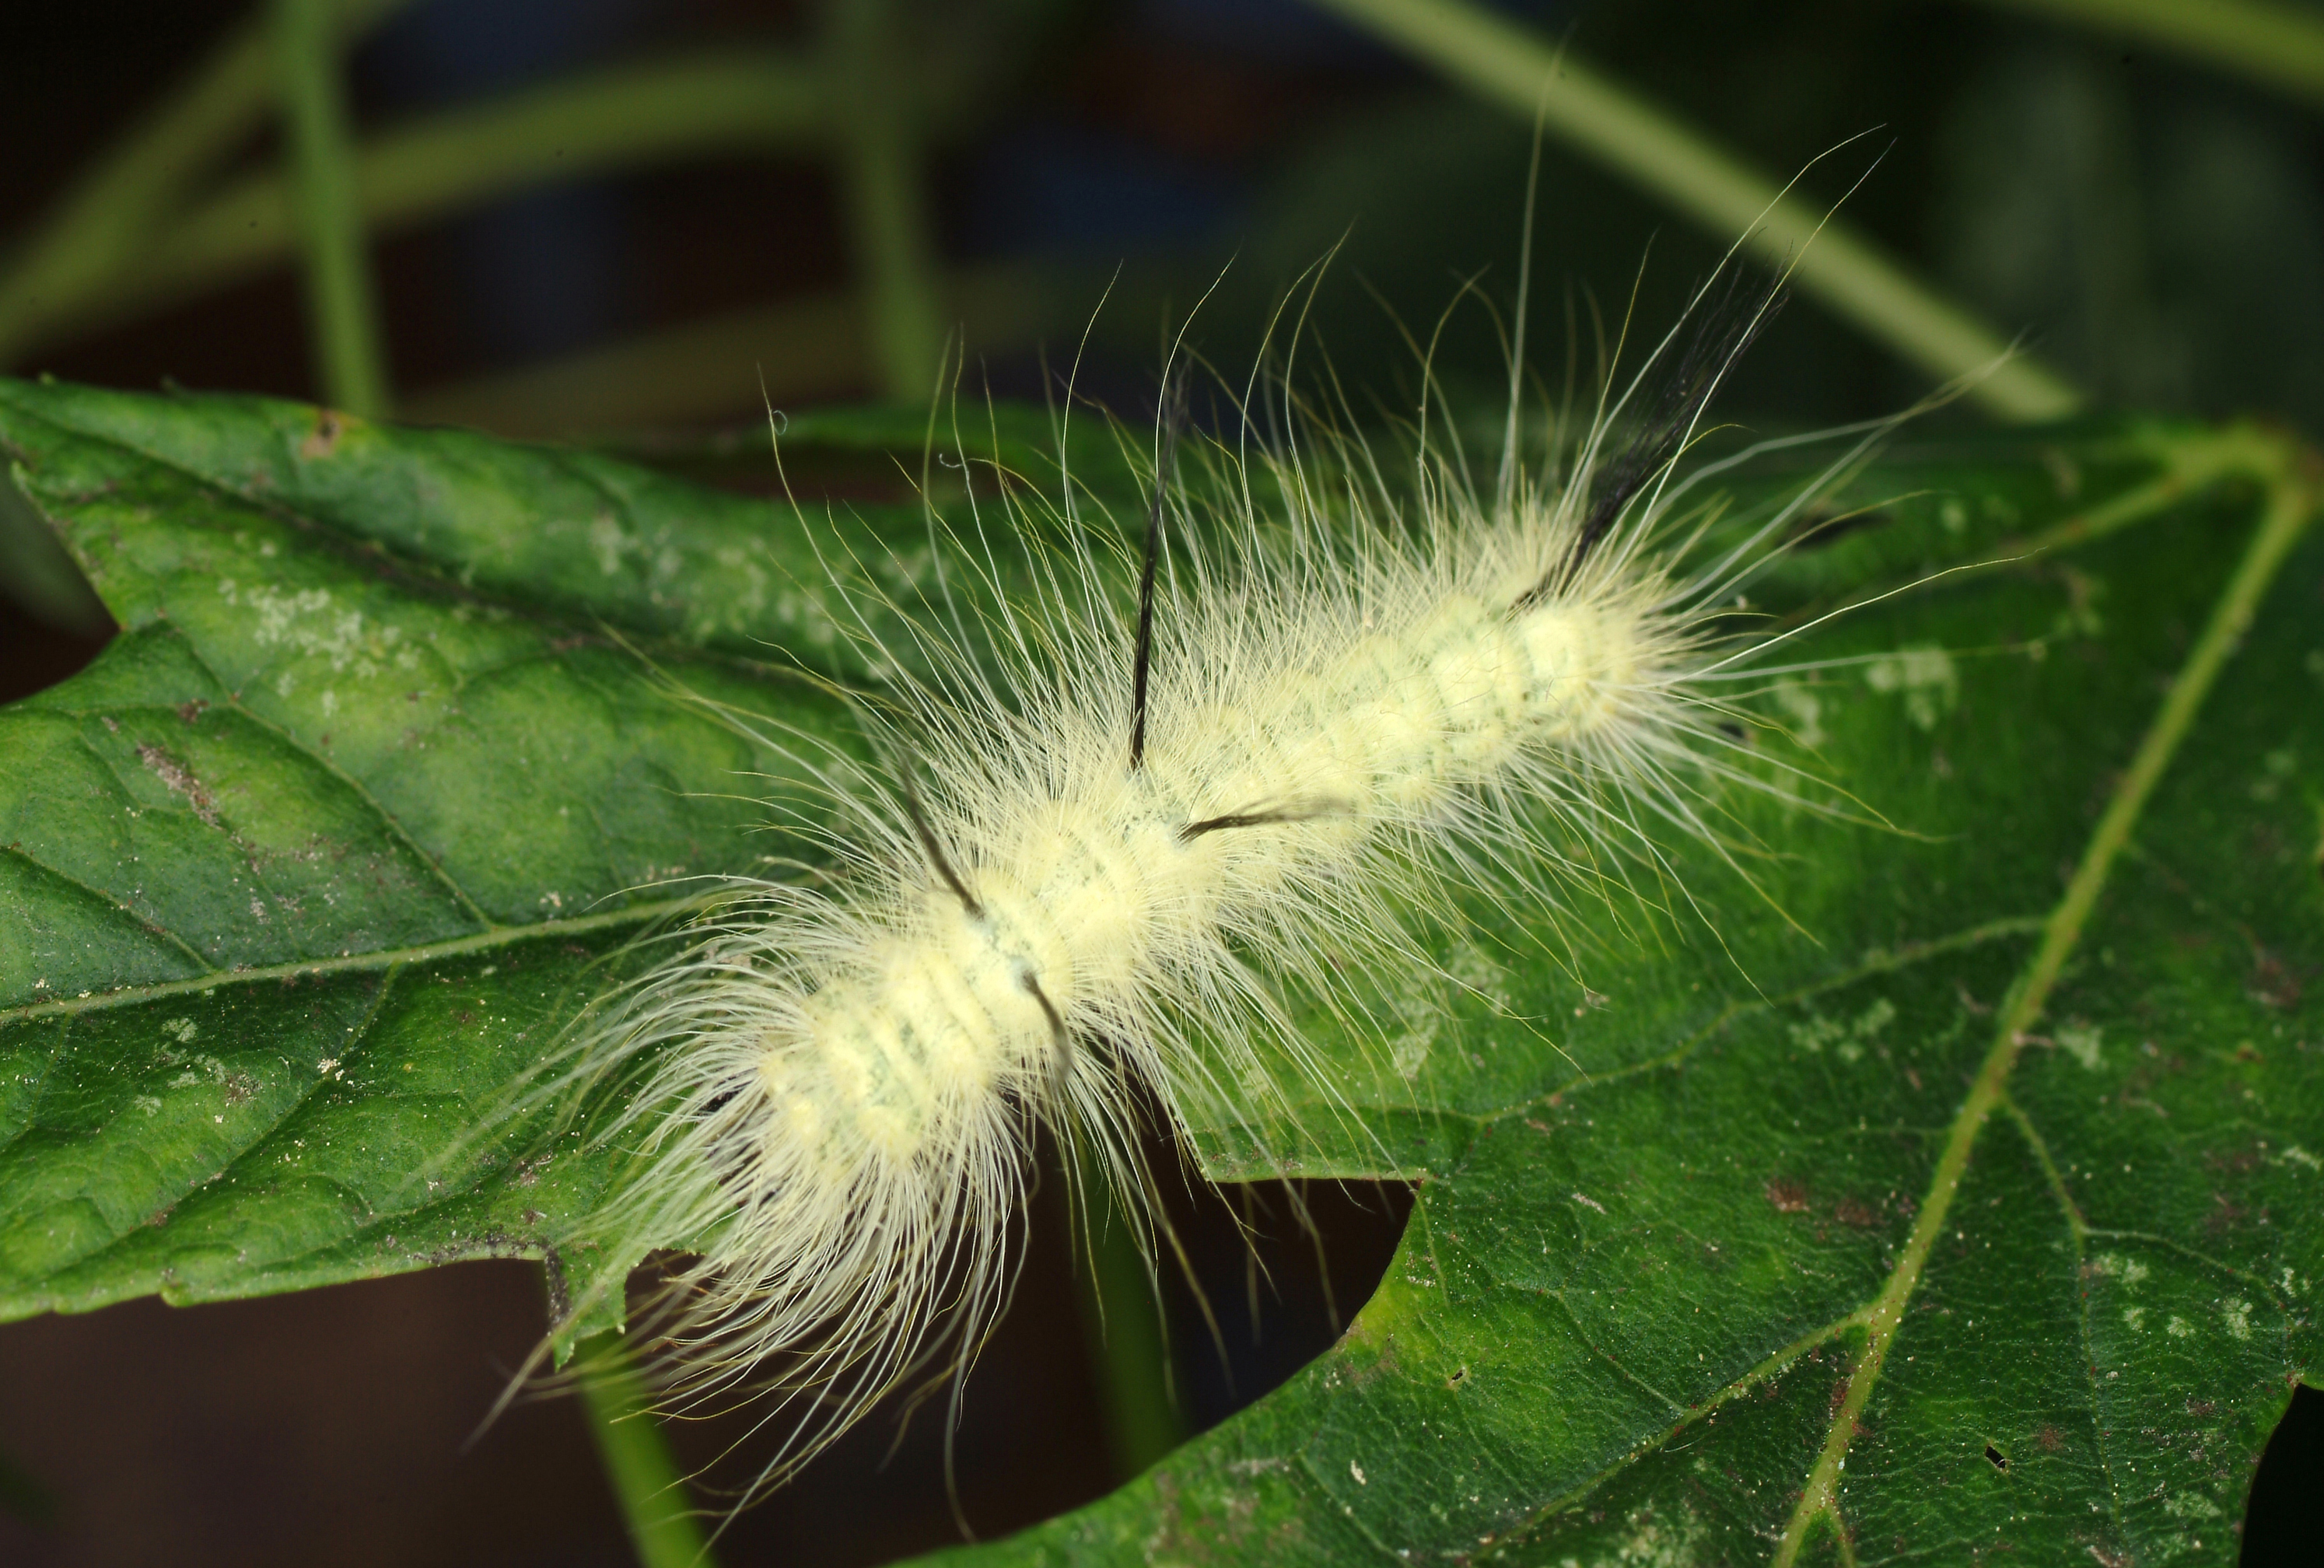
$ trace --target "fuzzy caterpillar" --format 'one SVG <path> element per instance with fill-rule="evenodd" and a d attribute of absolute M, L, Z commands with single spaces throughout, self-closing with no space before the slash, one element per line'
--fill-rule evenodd
<path fill-rule="evenodd" d="M 872 721 L 898 762 L 892 783 L 835 779 L 832 792 L 858 805 L 862 832 L 827 838 L 843 868 L 835 886 L 753 882 L 577 1039 L 561 1081 L 623 1086 L 611 1136 L 636 1148 L 640 1174 L 589 1222 L 588 1237 L 622 1255 L 693 1237 L 659 1315 L 680 1397 L 767 1384 L 807 1407 L 760 1482 L 780 1480 L 892 1388 L 971 1351 L 1008 1293 L 1036 1123 L 1088 1140 L 1133 1204 L 1143 1195 L 1133 1149 L 1140 1093 L 1177 1121 L 1264 1084 L 1263 1047 L 1314 1067 L 1280 999 L 1286 987 L 1355 1011 L 1336 966 L 1422 964 L 1414 926 L 1443 911 L 1446 882 L 1511 884 L 1554 903 L 1557 881 L 1604 881 L 1653 852 L 1650 819 L 1700 835 L 1698 773 L 1739 776 L 1718 757 L 1717 610 L 1818 491 L 1811 484 L 1707 571 L 1679 576 L 1665 547 L 1688 486 L 1671 475 L 1721 374 L 1770 307 L 1730 296 L 1686 346 L 1675 330 L 1648 360 L 1664 386 L 1641 417 L 1643 378 L 1597 419 L 1563 479 L 1527 480 L 1508 455 L 1490 495 L 1427 458 L 1409 507 L 1364 478 L 1369 454 L 1261 461 L 1288 525 L 1270 534 L 1231 457 L 1222 542 L 1171 556 L 1158 546 L 1167 515 L 1186 509 L 1160 460 L 1134 604 L 1086 542 L 1042 558 L 1032 606 L 1000 604 L 978 645 L 931 616 L 915 628 L 935 679 L 903 682 Z M 1608 434 L 1627 418 L 1636 439 L 1614 451 Z"/>

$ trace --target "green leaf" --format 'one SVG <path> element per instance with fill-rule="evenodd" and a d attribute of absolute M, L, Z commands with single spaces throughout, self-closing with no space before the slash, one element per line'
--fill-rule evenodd
<path fill-rule="evenodd" d="M 1316 1085 L 1298 1119 L 1321 1174 L 1406 1173 L 1422 1184 L 1403 1245 L 1343 1342 L 1290 1383 L 1104 1501 L 959 1559 L 982 1562 L 1855 1561 L 1990 1546 L 2034 1562 L 2233 1562 L 2250 1473 L 2295 1381 L 2318 1362 L 2314 1303 L 2324 1276 L 2324 548 L 2293 545 L 2315 500 L 2304 457 L 2255 432 L 2136 427 L 2073 439 L 1901 449 L 1852 486 L 1884 519 L 1774 574 L 1774 609 L 1849 579 L 1873 589 L 1958 560 L 2023 558 L 1842 615 L 1799 646 L 1799 659 L 1863 660 L 1774 681 L 1766 704 L 1791 729 L 1766 755 L 1839 782 L 1894 826 L 1836 825 L 1774 793 L 1732 792 L 1723 803 L 1771 857 L 1748 864 L 1764 900 L 1702 844 L 1670 846 L 1682 914 L 1618 936 L 1579 899 L 1558 929 L 1518 930 L 1481 901 L 1444 956 L 1463 984 L 1389 988 L 1402 1093 L 1355 1072 L 1335 1086 L 1360 1124 L 1347 1129 Z M 1235 1128 L 1197 1131 L 1213 1173 L 1261 1175 L 1268 1163 Z"/>
<path fill-rule="evenodd" d="M 729 646 L 797 628 L 720 571 L 683 603 L 661 592 L 667 554 L 696 563 L 767 535 L 766 507 L 733 500 L 680 518 L 663 512 L 706 498 L 638 471 L 442 434 L 392 432 L 254 399 L 156 399 L 12 383 L 0 397 L 0 429 L 21 492 L 53 522 L 123 628 L 88 671 L 0 715 L 0 1314 L 88 1307 L 156 1290 L 175 1302 L 282 1290 L 479 1255 L 537 1255 L 605 1181 L 604 1157 L 545 1145 L 538 1115 L 464 1146 L 459 1138 L 503 1102 L 588 996 L 618 977 L 624 945 L 684 909 L 704 877 L 751 868 L 773 845 L 756 834 L 773 798 L 816 809 L 798 766 L 669 693 L 673 678 L 709 701 L 777 702 L 794 730 L 843 739 L 853 731 L 830 697 L 763 666 L 657 641 L 653 667 L 603 633 L 607 622 Z M 557 564 L 592 530 L 653 543 Z M 633 1259 L 562 1259 L 575 1287 Z"/>
<path fill-rule="evenodd" d="M 1727 792 L 1738 862 L 1673 841 L 1665 913 L 1572 898 L 1518 920 L 1480 900 L 1443 953 L 1459 987 L 1385 976 L 1371 1001 L 1400 1027 L 1369 1054 L 1318 1013 L 1310 1036 L 1345 1076 L 1304 1086 L 1291 1125 L 1194 1130 L 1212 1174 L 1402 1174 L 1422 1184 L 1405 1245 L 1343 1343 L 1285 1388 L 1093 1508 L 972 1554 L 999 1559 L 1844 1558 L 2006 1542 L 2026 1559 L 2231 1561 L 2249 1466 L 2314 1348 L 2324 1148 L 2324 1016 L 2310 980 L 2324 946 L 2323 549 L 2292 543 L 2310 499 L 2298 453 L 2265 432 L 2132 424 L 2051 436 L 1904 443 L 1856 476 L 1826 535 L 1752 590 L 1780 625 L 1951 566 L 1975 567 L 1812 628 L 1794 646 L 1804 662 L 1754 699 L 1784 724 L 1750 765 L 1829 779 L 1891 826 L 1835 823 L 1791 789 Z M 691 876 L 754 864 L 768 795 L 813 802 L 792 763 L 742 741 L 670 684 L 844 742 L 844 714 L 782 661 L 858 679 L 819 562 L 867 560 L 872 586 L 918 585 L 927 526 L 907 493 L 835 511 L 815 540 L 778 503 L 711 493 L 603 457 L 349 423 L 288 404 L 0 388 L 0 443 L 125 631 L 83 676 L 1 713 L 0 1314 L 279 1290 L 489 1252 L 539 1252 L 611 1174 L 536 1118 L 462 1142 L 585 1001 L 634 962 L 624 945 L 681 911 Z M 893 446 L 915 476 L 921 421 L 840 416 L 821 439 L 831 453 Z M 1042 479 L 1036 416 L 1014 410 L 966 449 Z M 562 1258 L 569 1287 L 629 1261 Z M 1134 497 L 1134 460 L 1100 484 Z"/>

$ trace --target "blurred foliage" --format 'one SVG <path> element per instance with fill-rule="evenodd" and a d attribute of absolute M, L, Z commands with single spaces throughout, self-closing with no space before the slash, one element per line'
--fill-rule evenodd
<path fill-rule="evenodd" d="M 636 170 L 739 156 L 826 171 L 852 281 L 636 328 L 640 309 L 616 310 L 586 350 L 618 354 L 630 399 L 583 403 L 549 426 L 513 405 L 558 381 L 559 360 L 466 362 L 454 380 L 398 386 L 416 408 L 515 429 L 586 431 L 751 418 L 755 363 L 779 403 L 881 388 L 917 402 L 931 331 L 954 325 L 1004 388 L 1032 391 L 1041 346 L 1056 365 L 1090 327 L 1087 384 L 1118 402 L 1140 395 L 1166 335 L 1206 295 L 1194 336 L 1229 367 L 1247 362 L 1274 310 L 1330 255 L 1304 325 L 1348 383 L 1397 401 L 1417 378 L 1415 350 L 1469 281 L 1505 318 L 1514 300 L 1529 130 L 1332 17 L 1288 0 L 1231 7 L 1196 0 L 984 0 L 938 6 L 905 0 L 881 23 L 850 1 L 750 16 L 598 5 L 592 47 L 547 78 L 467 70 L 466 89 L 367 113 L 355 172 L 374 221 L 397 233 L 521 205 L 547 187 L 638 190 Z M 2149 36 L 2125 44 L 2097 23 L 2106 4 L 1992 8 L 1927 0 L 1700 6 L 1514 4 L 1499 7 L 1765 174 L 1787 177 L 1922 276 L 2110 404 L 2214 415 L 2255 409 L 2312 426 L 2324 415 L 2315 278 L 2324 237 L 2315 113 L 2282 88 Z M 0 282 L 0 351 L 73 364 L 75 335 L 209 303 L 186 294 L 289 260 L 287 210 L 250 161 L 267 90 L 244 42 L 221 48 L 202 115 L 146 125 L 149 155 L 166 141 L 174 178 L 122 195 L 136 130 L 113 153 L 111 225 L 87 267 L 29 273 L 88 187 L 26 226 Z M 1556 386 L 1570 346 L 1584 387 L 1596 369 L 1598 327 L 1667 320 L 1732 236 L 1710 234 L 1551 139 L 1544 151 L 1535 260 L 1536 367 Z M 1911 401 L 1926 379 L 1807 301 L 1738 377 L 1729 408 L 1790 422 L 1854 418 Z M 1453 379 L 1498 383 L 1504 349 L 1490 312 L 1458 309 L 1436 361 Z M 387 22 L 401 57 L 437 5 L 404 8 Z M 2324 39 L 2311 7 L 2256 6 L 2295 33 Z M 526 0 L 489 0 L 477 14 L 532 18 Z M 400 8 L 366 0 L 349 8 L 364 26 Z M 495 402 L 466 389 L 519 371 Z"/>

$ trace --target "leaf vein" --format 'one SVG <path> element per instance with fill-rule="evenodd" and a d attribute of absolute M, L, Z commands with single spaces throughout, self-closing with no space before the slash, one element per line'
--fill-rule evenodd
<path fill-rule="evenodd" d="M 217 970 L 193 979 L 124 987 L 85 998 L 27 1004 L 0 1010 L 0 1027 L 30 1019 L 69 1014 L 215 990 L 220 987 L 372 970 L 398 964 L 424 963 L 491 951 L 557 935 L 578 936 L 650 923 L 707 908 L 716 900 L 715 896 L 661 900 L 628 906 L 616 910 L 523 927 L 497 927 L 474 935 L 407 947 L 230 970 Z"/>
<path fill-rule="evenodd" d="M 1880 1293 L 1866 1310 L 1867 1342 L 1827 1428 L 1826 1440 L 1788 1520 L 1775 1561 L 1777 1568 L 1793 1568 L 1816 1519 L 1828 1517 L 1845 1542 L 1838 1499 L 1841 1470 L 1863 1410 L 1966 1173 L 1974 1143 L 1997 1107 L 2032 1025 L 2039 1019 L 2141 814 L 2201 709 L 2222 668 L 2239 644 L 2276 574 L 2313 515 L 2317 495 L 2303 450 L 2289 439 L 2274 442 L 2273 464 L 2255 475 L 2267 486 L 2257 523 L 2202 632 L 2181 664 L 2108 800 L 2059 904 L 2046 921 L 2043 940 L 2001 1009 L 1994 1042 L 1951 1125 L 1910 1236 Z"/>
<path fill-rule="evenodd" d="M 15 844 L 0 845 L 0 853 L 7 853 L 36 872 L 67 887 L 134 923 L 141 932 L 163 938 L 202 970 L 204 975 L 215 975 L 223 972 L 175 932 L 148 920 L 112 894 L 49 863 Z M 30 1009 L 0 1010 L 0 1026 L 26 1011 L 51 1004 L 30 1004 Z"/>

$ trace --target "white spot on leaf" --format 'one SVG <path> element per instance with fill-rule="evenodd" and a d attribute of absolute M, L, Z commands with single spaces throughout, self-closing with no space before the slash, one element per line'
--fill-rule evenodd
<path fill-rule="evenodd" d="M 1959 700 L 1959 677 L 1952 657 L 1941 648 L 1908 648 L 1868 664 L 1865 678 L 1875 690 L 1886 694 L 1903 694 L 1907 718 L 1919 729 L 1932 730 L 1940 718 L 1952 711 Z"/>
<path fill-rule="evenodd" d="M 2096 1025 L 2070 1024 L 2057 1030 L 2054 1038 L 2058 1047 L 2068 1053 L 2085 1069 L 2097 1070 L 2101 1065 L 2101 1029 Z"/>
<path fill-rule="evenodd" d="M 2250 1340 L 2253 1333 L 2250 1319 L 2252 1309 L 2249 1304 L 2239 1299 L 2230 1298 L 2222 1307 L 2222 1317 L 2229 1335 L 2241 1342 Z"/>

